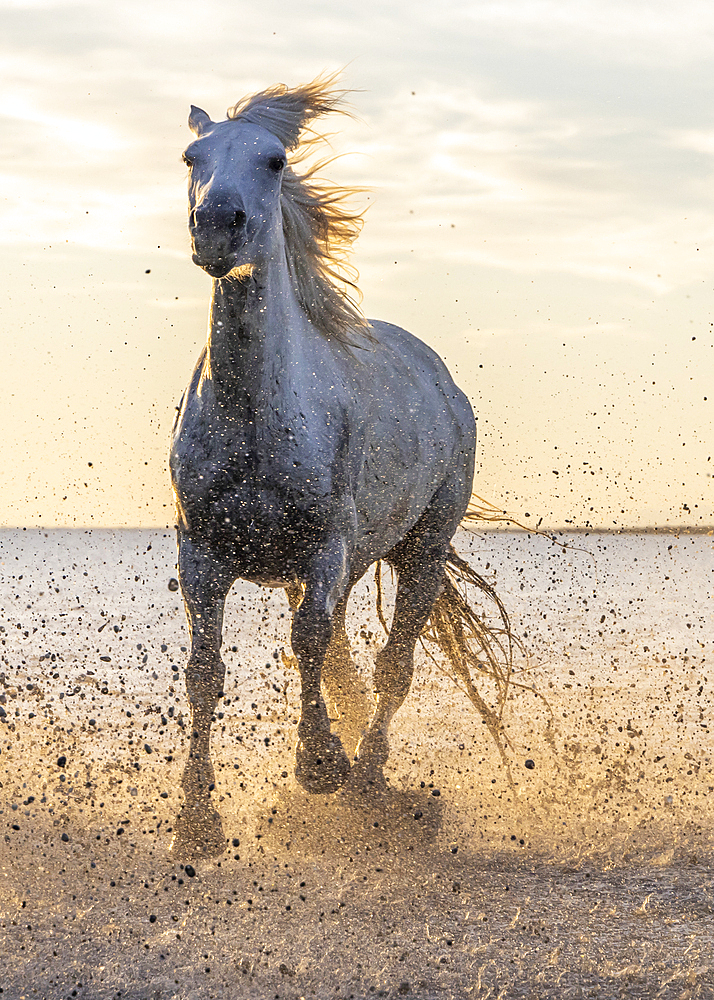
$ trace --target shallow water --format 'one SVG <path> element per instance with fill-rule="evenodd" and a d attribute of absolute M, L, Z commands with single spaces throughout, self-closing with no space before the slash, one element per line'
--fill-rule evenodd
<path fill-rule="evenodd" d="M 703 535 L 599 534 L 558 536 L 559 544 L 525 533 L 460 534 L 457 548 L 495 584 L 527 649 L 508 708 L 510 778 L 471 704 L 422 653 L 411 696 L 394 721 L 387 795 L 356 803 L 348 794 L 308 797 L 292 778 L 298 698 L 297 674 L 282 659 L 290 617 L 282 594 L 239 583 L 228 600 L 224 653 L 229 672 L 214 731 L 215 793 L 228 849 L 219 860 L 194 859 L 189 870 L 168 853 L 182 799 L 180 779 L 186 747 L 187 704 L 181 675 L 187 638 L 179 596 L 167 586 L 176 572 L 173 533 L 166 531 L 0 531 L 3 721 L 0 730 L 0 869 L 0 986 L 9 997 L 372 997 L 714 997 L 712 858 L 712 600 L 714 577 L 711 538 Z M 382 634 L 374 612 L 374 582 L 368 579 L 355 599 L 349 628 L 357 663 L 367 673 Z"/>

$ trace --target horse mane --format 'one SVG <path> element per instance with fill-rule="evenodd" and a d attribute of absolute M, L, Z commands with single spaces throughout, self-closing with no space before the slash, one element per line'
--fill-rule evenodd
<path fill-rule="evenodd" d="M 245 121 L 263 127 L 279 139 L 289 153 L 289 163 L 283 173 L 281 200 L 284 238 L 288 268 L 299 303 L 315 327 L 326 337 L 347 345 L 355 343 L 354 334 L 373 340 L 371 327 L 360 308 L 361 294 L 357 286 L 358 272 L 349 262 L 349 252 L 362 227 L 362 213 L 350 208 L 346 202 L 362 189 L 337 186 L 315 175 L 334 160 L 332 156 L 307 166 L 305 161 L 316 145 L 327 141 L 327 137 L 312 130 L 309 124 L 316 118 L 331 112 L 350 113 L 344 106 L 346 91 L 333 88 L 338 74 L 322 75 L 309 83 L 292 89 L 280 84 L 244 98 L 226 112 L 228 119 Z"/>

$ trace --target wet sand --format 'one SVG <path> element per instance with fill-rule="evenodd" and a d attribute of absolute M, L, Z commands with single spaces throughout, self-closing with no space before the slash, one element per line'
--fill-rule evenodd
<path fill-rule="evenodd" d="M 187 744 L 187 704 L 182 677 L 187 637 L 179 595 L 167 585 L 176 574 L 174 538 L 170 531 L 0 531 L 2 634 L 0 757 L 0 955 L 0 986 L 8 997 L 167 998 L 252 997 L 714 997 L 714 893 L 712 889 L 712 615 L 714 560 L 708 535 L 572 534 L 552 541 L 524 533 L 461 533 L 457 548 L 496 585 L 529 655 L 520 659 L 506 718 L 511 780 L 475 710 L 437 666 L 421 653 L 412 693 L 394 721 L 387 795 L 375 800 L 305 795 L 292 776 L 298 700 L 298 675 L 283 662 L 290 617 L 283 594 L 238 583 L 229 598 L 225 627 L 226 693 L 214 725 L 215 805 L 220 812 L 227 850 L 218 860 L 175 858 L 168 853 L 182 801 L 180 780 Z M 359 668 L 369 676 L 373 652 L 383 640 L 369 578 L 354 599 L 348 629 Z"/>

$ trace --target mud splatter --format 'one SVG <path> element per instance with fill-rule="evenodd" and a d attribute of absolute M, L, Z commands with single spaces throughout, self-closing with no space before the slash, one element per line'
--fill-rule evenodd
<path fill-rule="evenodd" d="M 172 858 L 168 852 L 182 800 L 179 782 L 187 744 L 187 707 L 182 679 L 187 643 L 182 608 L 166 584 L 175 571 L 174 539 L 169 532 L 0 532 L 2 642 L 0 748 L 0 831 L 1 837 L 0 951 L 7 957 L 0 978 L 6 996 L 22 996 L 30 981 L 38 996 L 121 998 L 372 996 L 457 997 L 708 997 L 714 993 L 712 863 L 711 559 L 710 540 L 702 536 L 578 535 L 582 554 L 525 534 L 492 533 L 458 539 L 479 571 L 492 574 L 530 654 L 517 675 L 549 700 L 521 690 L 508 705 L 514 787 L 469 701 L 424 658 L 412 694 L 394 722 L 388 793 L 375 801 L 304 794 L 292 779 L 298 688 L 286 644 L 290 613 L 281 595 L 239 585 L 230 596 L 226 626 L 227 687 L 214 724 L 215 805 L 223 825 L 226 849 L 218 858 Z M 357 599 L 350 627 L 357 662 L 367 675 L 382 633 L 374 614 L 374 594 L 367 587 Z"/>

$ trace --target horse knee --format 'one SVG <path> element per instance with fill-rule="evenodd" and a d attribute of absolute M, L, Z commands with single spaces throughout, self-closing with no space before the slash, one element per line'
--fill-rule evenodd
<path fill-rule="evenodd" d="M 186 669 L 185 680 L 188 697 L 191 704 L 197 700 L 209 700 L 215 708 L 222 694 L 225 675 L 225 666 L 219 656 L 208 661 L 204 658 L 199 661 L 190 659 Z"/>

